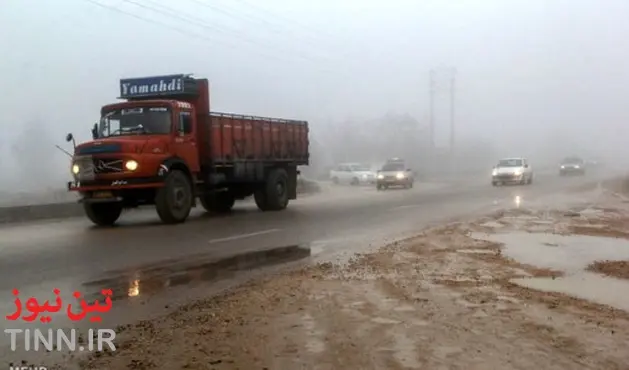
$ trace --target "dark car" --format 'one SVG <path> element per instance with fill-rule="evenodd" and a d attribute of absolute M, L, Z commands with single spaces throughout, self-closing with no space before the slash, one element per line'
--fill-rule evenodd
<path fill-rule="evenodd" d="M 376 183 L 378 191 L 392 187 L 401 187 L 409 189 L 413 187 L 414 177 L 412 171 L 406 168 L 405 163 L 400 160 L 398 161 L 390 161 L 383 165 L 382 169 L 378 171 Z"/>
<path fill-rule="evenodd" d="M 586 164 L 584 160 L 578 157 L 567 157 L 560 163 L 560 167 L 559 172 L 560 176 L 573 175 L 584 175 L 586 171 Z"/>

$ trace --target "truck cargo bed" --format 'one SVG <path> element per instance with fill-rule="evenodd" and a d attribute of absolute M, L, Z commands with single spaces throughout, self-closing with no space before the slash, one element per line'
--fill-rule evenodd
<path fill-rule="evenodd" d="M 307 165 L 309 160 L 308 141 L 308 122 L 302 121 L 281 119 L 233 114 L 229 113 L 211 112 L 206 118 L 205 129 L 209 128 L 206 133 L 200 133 L 204 138 L 204 159 L 209 160 L 215 165 L 228 165 L 235 162 L 248 161 L 262 161 L 291 163 L 297 165 Z"/>

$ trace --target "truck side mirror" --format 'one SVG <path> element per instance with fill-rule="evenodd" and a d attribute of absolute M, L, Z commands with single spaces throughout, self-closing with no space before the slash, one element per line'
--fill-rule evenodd
<path fill-rule="evenodd" d="M 75 140 L 72 133 L 68 133 L 66 136 L 66 142 L 71 142 L 73 143 L 73 147 L 76 148 L 76 145 Z"/>
<path fill-rule="evenodd" d="M 93 126 L 93 128 L 91 130 L 92 135 L 92 139 L 96 140 L 98 137 L 98 125 L 96 122 Z"/>
<path fill-rule="evenodd" d="M 405 170 L 408 172 L 412 172 L 412 169 L 408 168 L 410 169 Z"/>
<path fill-rule="evenodd" d="M 526 164 L 525 163 L 524 168 L 529 168 L 529 166 L 530 165 Z"/>

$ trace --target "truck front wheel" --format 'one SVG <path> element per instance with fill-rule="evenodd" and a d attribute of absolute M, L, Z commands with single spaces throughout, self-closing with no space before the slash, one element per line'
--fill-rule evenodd
<path fill-rule="evenodd" d="M 121 203 L 91 203 L 85 202 L 83 204 L 84 210 L 87 216 L 95 225 L 102 226 L 113 226 L 120 216 L 123 208 Z"/>
<path fill-rule="evenodd" d="M 254 193 L 254 197 L 256 204 L 261 211 L 274 211 L 286 209 L 289 201 L 288 196 L 288 175 L 285 169 L 277 168 L 271 171 L 267 177 L 264 186 L 259 189 Z"/>
<path fill-rule="evenodd" d="M 193 202 L 192 188 L 191 183 L 188 177 L 184 172 L 177 170 L 173 170 L 168 175 L 162 188 L 158 189 L 155 200 L 156 208 L 158 215 L 163 222 L 169 224 L 181 223 L 185 221 L 189 215 Z"/>
<path fill-rule="evenodd" d="M 220 192 L 218 193 L 211 193 L 203 194 L 200 198 L 201 203 L 204 208 L 207 212 L 216 213 L 225 213 L 230 212 L 233 207 L 235 203 L 235 199 L 234 195 L 230 192 Z"/>

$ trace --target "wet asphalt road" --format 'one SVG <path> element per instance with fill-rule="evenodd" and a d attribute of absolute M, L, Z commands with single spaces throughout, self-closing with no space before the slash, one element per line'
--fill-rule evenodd
<path fill-rule="evenodd" d="M 371 188 L 340 188 L 328 194 L 312 195 L 292 202 L 286 211 L 274 213 L 260 213 L 250 201 L 237 205 L 232 215 L 211 217 L 196 210 L 186 224 L 171 226 L 161 225 L 152 209 L 132 212 L 123 216 L 119 226 L 111 229 L 96 229 L 85 219 L 64 220 L 0 226 L 0 309 L 7 314 L 13 311 L 12 289 L 19 288 L 23 296 L 52 297 L 52 288 L 58 288 L 67 294 L 76 289 L 88 294 L 94 294 L 109 286 L 88 283 L 107 278 L 119 279 L 126 286 L 129 281 L 136 280 L 153 264 L 162 262 L 166 264 L 226 255 L 250 250 L 291 245 L 311 246 L 314 254 L 329 256 L 341 252 L 353 253 L 359 251 L 361 245 L 380 243 L 400 235 L 415 231 L 428 224 L 466 213 L 472 213 L 493 208 L 497 201 L 501 204 L 509 203 L 516 195 L 526 204 L 527 200 L 554 193 L 559 193 L 568 187 L 593 180 L 592 176 L 581 178 L 560 178 L 555 174 L 538 174 L 535 183 L 529 186 L 510 186 L 494 188 L 487 182 L 453 186 L 417 185 L 413 190 L 392 190 L 379 192 Z"/>
<path fill-rule="evenodd" d="M 360 234 L 386 224 L 428 217 L 436 219 L 456 215 L 456 204 L 489 205 L 492 201 L 520 194 L 523 199 L 554 192 L 559 192 L 567 186 L 587 181 L 593 178 L 560 178 L 554 175 L 539 175 L 532 186 L 511 186 L 494 188 L 487 184 L 477 183 L 466 186 L 425 186 L 421 184 L 410 190 L 392 190 L 381 192 L 368 188 L 334 190 L 331 195 L 325 194 L 312 195 L 292 202 L 286 211 L 274 213 L 260 213 L 250 201 L 238 205 L 230 216 L 209 216 L 196 209 L 187 224 L 171 226 L 161 225 L 152 209 L 132 211 L 122 216 L 120 226 L 109 229 L 96 229 L 85 219 L 64 220 L 0 226 L 0 296 L 15 287 L 23 289 L 36 285 L 48 285 L 63 280 L 68 285 L 76 286 L 90 280 L 97 279 L 112 270 L 141 270 L 144 265 L 168 259 L 177 259 L 196 254 L 227 254 L 253 249 L 317 242 L 350 232 Z"/>

